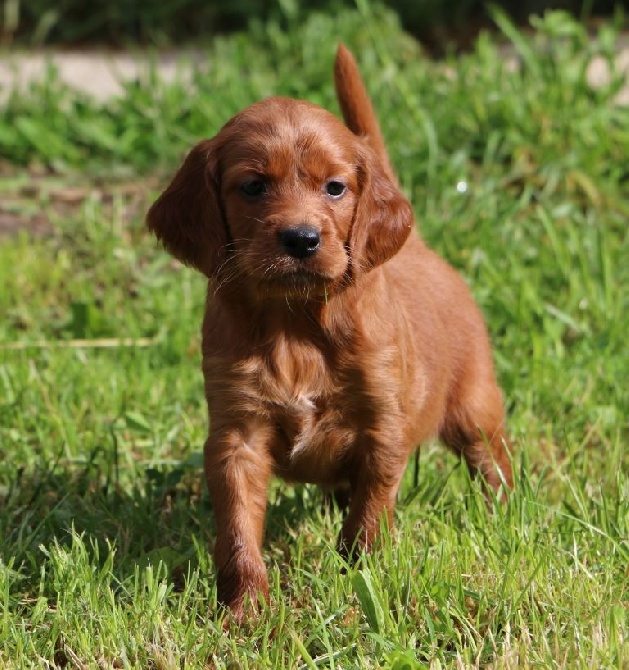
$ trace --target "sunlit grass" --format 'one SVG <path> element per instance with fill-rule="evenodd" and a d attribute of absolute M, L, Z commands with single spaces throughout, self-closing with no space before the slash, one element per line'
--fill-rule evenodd
<path fill-rule="evenodd" d="M 553 14 L 536 37 L 524 37 L 505 24 L 521 60 L 516 71 L 486 37 L 475 53 L 456 61 L 430 63 L 389 18 L 364 10 L 339 17 L 317 17 L 284 33 L 272 25 L 210 45 L 207 65 L 194 74 L 193 92 L 148 77 L 103 106 L 81 98 L 51 78 L 30 94 L 13 98 L 0 122 L 0 148 L 12 166 L 0 176 L 0 205 L 26 221 L 41 213 L 53 224 L 43 236 L 23 231 L 0 240 L 0 667 L 32 667 L 263 667 L 625 667 L 628 662 L 629 536 L 627 312 L 629 305 L 628 169 L 629 123 L 627 110 L 613 105 L 618 80 L 594 91 L 584 78 L 592 54 L 611 54 L 609 29 L 590 42 L 575 23 Z M 225 635 L 216 606 L 215 578 L 210 549 L 215 529 L 199 463 L 206 425 L 198 339 L 205 288 L 202 277 L 173 263 L 143 231 L 142 217 L 160 179 L 198 138 L 211 135 L 240 107 L 269 92 L 305 97 L 335 109 L 331 84 L 332 58 L 339 37 L 356 50 L 404 187 L 413 202 L 421 232 L 467 279 L 487 318 L 516 451 L 517 488 L 509 505 L 488 514 L 481 493 L 453 457 L 434 444 L 422 449 L 417 487 L 410 467 L 400 493 L 395 528 L 376 553 L 348 571 L 334 550 L 340 515 L 324 512 L 317 489 L 272 484 L 264 552 L 271 582 L 271 605 L 259 620 Z M 86 193 L 71 206 L 59 207 L 55 194 L 80 184 Z"/>

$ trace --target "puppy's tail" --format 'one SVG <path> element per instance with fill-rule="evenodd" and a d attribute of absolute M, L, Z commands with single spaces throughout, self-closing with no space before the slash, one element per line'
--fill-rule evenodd
<path fill-rule="evenodd" d="M 370 145 L 377 155 L 388 177 L 397 185 L 397 178 L 391 164 L 375 111 L 366 89 L 356 62 L 351 52 L 341 43 L 338 47 L 335 61 L 334 72 L 335 89 L 345 123 L 354 134 L 366 136 Z"/>

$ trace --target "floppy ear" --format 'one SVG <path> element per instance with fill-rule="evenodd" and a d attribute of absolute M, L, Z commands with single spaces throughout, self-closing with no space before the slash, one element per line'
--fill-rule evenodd
<path fill-rule="evenodd" d="M 406 240 L 413 226 L 413 214 L 410 204 L 386 174 L 372 151 L 364 150 L 359 164 L 361 191 L 350 233 L 349 243 L 353 262 L 358 272 L 366 272 L 388 260 L 399 251 Z"/>
<path fill-rule="evenodd" d="M 210 277 L 216 272 L 224 257 L 228 234 L 219 203 L 218 180 L 217 138 L 198 143 L 190 152 L 170 184 L 149 210 L 146 219 L 147 225 L 173 256 L 182 262 L 195 268 Z"/>

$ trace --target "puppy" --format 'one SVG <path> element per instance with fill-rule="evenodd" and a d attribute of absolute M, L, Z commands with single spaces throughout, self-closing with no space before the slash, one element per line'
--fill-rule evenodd
<path fill-rule="evenodd" d="M 215 137 L 194 146 L 170 185 L 148 211 L 147 224 L 174 257 L 202 272 L 209 280 L 202 334 L 203 372 L 211 426 L 204 451 L 205 471 L 217 525 L 216 554 L 218 598 L 238 620 L 245 615 L 245 601 L 255 603 L 260 593 L 268 597 L 268 580 L 261 552 L 269 477 L 276 475 L 292 481 L 316 483 L 328 489 L 349 487 L 349 508 L 338 540 L 341 551 L 370 550 L 385 515 L 391 525 L 396 494 L 409 456 L 425 439 L 438 435 L 494 491 L 513 486 L 501 393 L 496 383 L 489 340 L 483 319 L 461 277 L 422 242 L 414 226 L 412 208 L 397 186 L 375 114 L 352 55 L 340 45 L 335 63 L 335 85 L 346 126 L 328 111 L 307 102 L 274 97 L 257 102 L 232 118 Z"/>

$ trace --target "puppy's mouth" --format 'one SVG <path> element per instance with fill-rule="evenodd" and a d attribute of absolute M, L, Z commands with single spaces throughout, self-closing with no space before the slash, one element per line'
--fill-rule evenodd
<path fill-rule="evenodd" d="M 302 268 L 266 273 L 264 278 L 260 283 L 259 288 L 264 294 L 285 297 L 297 297 L 306 299 L 325 298 L 335 282 L 332 278 L 321 273 Z"/>

